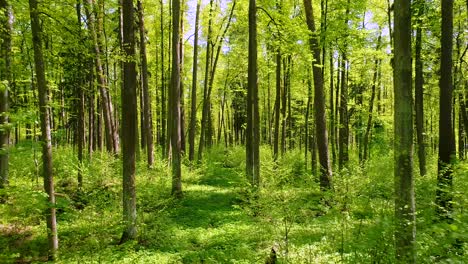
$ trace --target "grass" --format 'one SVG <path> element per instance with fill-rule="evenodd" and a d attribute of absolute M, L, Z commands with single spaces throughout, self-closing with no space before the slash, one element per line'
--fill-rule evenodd
<path fill-rule="evenodd" d="M 54 150 L 54 167 L 58 196 L 57 201 L 60 253 L 57 263 L 265 263 L 272 249 L 277 252 L 279 263 L 394 263 L 393 233 L 392 158 L 391 153 L 369 162 L 365 169 L 352 163 L 347 171 L 335 174 L 335 192 L 330 194 L 332 207 L 323 202 L 324 195 L 319 191 L 316 177 L 306 171 L 302 153 L 289 152 L 276 163 L 272 162 L 270 150 L 262 147 L 262 189 L 257 192 L 250 188 L 244 176 L 244 150 L 239 147 L 228 149 L 216 147 L 206 153 L 204 162 L 195 166 L 183 166 L 184 199 L 176 200 L 170 196 L 170 175 L 167 163 L 159 160 L 153 169 L 148 169 L 142 160 L 137 166 L 138 240 L 118 245 L 122 231 L 121 218 L 121 162 L 112 156 L 98 152 L 80 168 L 77 165 L 76 153 L 71 148 L 59 147 Z M 11 186 L 5 192 L 8 198 L 0 207 L 0 263 L 24 263 L 44 261 L 46 246 L 44 212 L 46 204 L 34 159 L 34 144 L 23 143 L 11 151 Z M 455 177 L 454 223 L 449 224 L 433 223 L 433 195 L 435 191 L 435 167 L 429 167 L 430 175 L 416 178 L 416 194 L 418 214 L 418 262 L 467 263 L 468 215 L 464 208 L 468 206 L 465 190 L 467 186 L 465 164 L 460 164 Z M 79 169 L 84 172 L 84 188 L 82 193 L 77 193 L 76 176 Z"/>

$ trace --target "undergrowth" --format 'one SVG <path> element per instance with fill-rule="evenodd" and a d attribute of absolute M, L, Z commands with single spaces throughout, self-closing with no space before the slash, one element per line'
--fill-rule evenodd
<path fill-rule="evenodd" d="M 68 147 L 54 148 L 54 168 L 57 198 L 58 226 L 60 249 L 58 263 L 265 263 L 273 249 L 280 263 L 394 263 L 393 217 L 393 156 L 391 152 L 370 161 L 363 168 L 353 159 L 345 170 L 334 174 L 334 192 L 320 193 L 317 176 L 310 173 L 310 164 L 306 166 L 302 152 L 290 151 L 273 163 L 270 148 L 261 147 L 261 188 L 257 190 L 251 188 L 245 178 L 245 150 L 241 147 L 215 147 L 205 153 L 204 162 L 192 165 L 185 159 L 183 167 L 183 200 L 174 200 L 170 194 L 170 172 L 167 162 L 157 158 L 155 167 L 148 169 L 143 157 L 137 166 L 137 202 L 139 235 L 137 241 L 118 244 L 122 232 L 121 215 L 121 160 L 103 152 L 96 152 L 79 167 L 75 150 Z M 5 201 L 0 206 L 0 263 L 29 262 L 45 261 L 46 243 L 44 212 L 47 205 L 40 175 L 40 147 L 30 142 L 23 142 L 10 151 L 10 187 L 1 191 Z M 453 222 L 449 223 L 434 222 L 434 201 L 436 181 L 436 166 L 428 167 L 428 176 L 422 177 L 416 174 L 415 186 L 417 207 L 417 237 L 418 263 L 468 263 L 468 212 L 467 184 L 468 164 L 460 163 L 455 171 L 454 184 Z M 83 172 L 84 185 L 82 191 L 78 191 L 76 180 L 79 169 Z M 436 164 L 434 158 L 430 158 L 427 164 Z"/>

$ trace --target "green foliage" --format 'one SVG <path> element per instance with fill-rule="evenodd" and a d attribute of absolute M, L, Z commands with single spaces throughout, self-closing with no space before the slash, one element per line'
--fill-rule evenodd
<path fill-rule="evenodd" d="M 393 221 L 393 156 L 391 152 L 377 159 L 371 159 L 363 169 L 352 161 L 347 170 L 334 174 L 334 194 L 322 194 L 314 177 L 306 171 L 302 152 L 290 151 L 273 163 L 269 147 L 262 147 L 262 187 L 258 190 L 252 189 L 245 178 L 244 161 L 245 150 L 241 147 L 225 148 L 217 145 L 206 153 L 204 162 L 191 168 L 183 166 L 184 199 L 175 201 L 170 194 L 170 167 L 159 159 L 151 170 L 142 162 L 137 165 L 138 240 L 118 246 L 122 230 L 121 219 L 121 161 L 108 154 L 95 152 L 91 160 L 87 159 L 82 167 L 84 186 L 80 192 L 75 181 L 78 170 L 76 155 L 72 148 L 62 147 L 54 151 L 54 167 L 56 183 L 59 236 L 61 244 L 59 263 L 97 262 L 110 263 L 263 263 L 273 247 L 280 263 L 372 263 L 394 263 Z M 40 183 L 36 181 L 33 149 L 39 145 L 25 142 L 11 149 L 11 186 L 1 192 L 2 197 L 7 197 L 5 203 L 0 204 L 0 262 L 5 263 L 16 261 L 39 261 L 44 258 L 46 246 L 44 211 L 48 205 Z M 422 263 L 440 262 L 453 263 L 466 263 L 468 223 L 466 187 L 466 163 L 460 163 L 455 171 L 453 222 L 449 223 L 434 223 L 435 166 L 428 167 L 428 176 L 416 178 L 418 260 Z M 435 164 L 432 158 L 428 164 Z"/>

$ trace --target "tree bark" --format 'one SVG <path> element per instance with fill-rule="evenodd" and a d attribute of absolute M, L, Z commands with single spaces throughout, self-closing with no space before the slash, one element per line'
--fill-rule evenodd
<path fill-rule="evenodd" d="M 185 127 L 185 115 L 184 84 L 183 80 L 184 78 L 184 71 L 183 67 L 184 63 L 184 43 L 183 39 L 184 35 L 184 18 L 185 0 L 181 0 L 180 16 L 179 49 L 180 63 L 179 61 L 180 69 L 180 83 L 179 94 L 180 100 L 180 117 L 179 121 L 180 125 L 180 132 L 181 150 L 180 152 L 182 156 L 186 150 Z"/>
<path fill-rule="evenodd" d="M 42 33 L 40 27 L 39 12 L 37 2 L 36 0 L 29 0 L 29 6 L 34 53 L 34 57 L 36 77 L 36 81 L 38 89 L 41 126 L 42 155 L 43 169 L 44 188 L 48 196 L 48 207 L 46 215 L 48 244 L 48 258 L 53 261 L 56 257 L 58 246 L 57 228 L 55 202 L 55 198 L 53 174 L 52 149 L 51 138 L 50 116 L 48 97 L 48 88 L 45 74 L 45 70 L 42 46 Z"/>
<path fill-rule="evenodd" d="M 192 74 L 192 81 L 191 104 L 191 113 L 189 135 L 189 160 L 192 161 L 194 160 L 195 152 L 195 132 L 197 120 L 197 82 L 198 74 L 197 76 L 198 70 L 198 52 L 199 24 L 200 10 L 201 0 L 197 0 L 194 36 L 194 46 Z"/>
<path fill-rule="evenodd" d="M 172 26 L 173 24 L 172 33 L 172 65 L 171 88 L 172 92 L 170 93 L 171 109 L 171 137 L 172 159 L 172 193 L 175 197 L 180 198 L 182 197 L 181 168 L 181 162 L 180 158 L 181 152 L 181 128 L 180 120 L 181 116 L 180 105 L 180 50 L 179 45 L 181 45 L 179 32 L 180 28 L 180 0 L 172 0 Z"/>
<path fill-rule="evenodd" d="M 394 38 L 394 146 L 394 159 L 395 165 L 394 169 L 395 185 L 395 212 L 396 228 L 395 230 L 396 258 L 399 263 L 416 263 L 415 238 L 416 233 L 415 216 L 415 203 L 413 169 L 413 120 L 412 85 L 411 41 L 411 19 L 410 2 L 405 0 L 395 0 L 395 8 L 394 23 L 395 27 Z"/>
<path fill-rule="evenodd" d="M 248 59 L 248 79 L 247 102 L 247 117 L 246 140 L 246 174 L 251 184 L 256 187 L 259 187 L 260 183 L 260 165 L 259 154 L 260 132 L 260 125 L 258 103 L 258 85 L 257 80 L 258 76 L 257 59 L 257 33 L 256 4 L 256 0 L 249 0 L 248 18 L 249 24 Z"/>
<path fill-rule="evenodd" d="M 122 120 L 122 136 L 123 184 L 123 217 L 124 229 L 120 243 L 123 243 L 129 240 L 134 240 L 137 235 L 136 218 L 137 220 L 136 203 L 135 178 L 136 148 L 137 140 L 136 136 L 137 130 L 137 104 L 136 83 L 137 79 L 136 74 L 135 49 L 134 12 L 133 0 L 122 0 L 123 34 L 123 51 L 124 55 L 123 70 L 122 104 Z"/>
<path fill-rule="evenodd" d="M 455 152 L 453 128 L 452 115 L 452 95 L 453 91 L 452 68 L 452 55 L 453 45 L 452 41 L 453 33 L 453 0 L 442 0 L 441 11 L 442 11 L 441 38 L 441 54 L 440 77 L 439 85 L 440 91 L 440 99 L 439 136 L 438 171 L 436 197 L 436 212 L 440 219 L 451 219 L 450 215 L 452 210 L 452 202 L 453 196 L 451 191 L 452 187 L 453 168 L 452 167 L 455 157 Z"/>
<path fill-rule="evenodd" d="M 328 145 L 328 139 L 326 122 L 325 95 L 323 81 L 323 77 L 321 71 L 321 65 L 320 46 L 318 40 L 318 35 L 316 30 L 311 0 L 304 0 L 304 4 L 306 16 L 307 25 L 310 32 L 309 41 L 310 48 L 313 54 L 314 62 L 312 62 L 314 83 L 314 107 L 316 134 L 316 138 L 320 167 L 320 187 L 322 191 L 330 190 L 333 188 L 332 181 L 332 171 L 330 163 Z"/>
<path fill-rule="evenodd" d="M 208 85 L 209 81 L 210 65 L 211 65 L 210 61 L 212 50 L 211 51 L 212 46 L 211 42 L 212 24 L 213 0 L 210 0 L 210 7 L 208 27 L 207 44 L 206 52 L 205 71 L 204 85 L 203 94 L 203 100 L 202 115 L 201 126 L 199 146 L 198 153 L 198 161 L 201 161 L 203 154 L 203 149 L 206 144 L 206 136 L 208 113 L 209 102 L 208 101 Z"/>
<path fill-rule="evenodd" d="M 373 80 L 371 90 L 371 96 L 369 104 L 369 108 L 367 124 L 363 142 L 363 163 L 368 160 L 369 156 L 369 144 L 373 123 L 373 115 L 374 103 L 376 94 L 376 90 L 378 74 L 381 60 L 377 58 L 376 58 L 374 63 L 374 67 Z M 380 51 L 381 41 L 381 35 L 379 35 L 377 42 L 376 51 Z"/>
<path fill-rule="evenodd" d="M 11 36 L 12 32 L 13 15 L 11 7 L 7 1 L 8 0 L 0 0 L 0 37 L 2 41 L 0 53 L 0 83 L 4 82 L 0 86 L 0 189 L 8 185 L 9 163 L 9 146 L 10 136 L 9 119 L 8 115 L 9 111 L 9 92 L 12 83 L 11 74 L 11 50 L 12 46 L 11 44 L 12 40 Z"/>
<path fill-rule="evenodd" d="M 345 42 L 342 54 L 341 69 L 341 83 L 340 106 L 340 112 L 339 119 L 340 123 L 339 132 L 339 169 L 341 170 L 345 166 L 346 166 L 349 160 L 348 148 L 349 136 L 348 111 L 348 94 L 347 71 L 347 47 L 346 40 L 349 34 L 345 33 Z M 346 7 L 345 19 L 346 33 L 348 29 L 350 0 L 348 0 Z"/>
<path fill-rule="evenodd" d="M 95 111 L 94 104 L 94 80 L 93 76 L 92 71 L 90 71 L 89 76 L 89 92 L 90 90 L 88 97 L 88 150 L 89 158 L 91 159 L 93 151 L 94 151 L 95 147 L 95 142 L 94 138 L 95 134 L 94 131 L 95 127 L 94 120 L 94 115 Z M 90 65 L 91 67 L 92 69 L 92 65 Z"/>
<path fill-rule="evenodd" d="M 146 51 L 146 38 L 145 33 L 143 9 L 141 1 L 138 1 L 139 30 L 140 36 L 140 53 L 142 68 L 142 85 L 144 105 L 144 109 L 143 113 L 145 121 L 145 128 L 147 156 L 147 161 L 149 167 L 153 166 L 154 160 L 153 139 L 152 110 L 151 101 L 148 82 L 148 71 Z"/>
<path fill-rule="evenodd" d="M 419 0 L 416 7 L 417 9 L 416 33 L 415 52 L 415 106 L 416 128 L 417 137 L 418 153 L 419 167 L 420 175 L 423 176 L 426 174 L 426 164 L 424 132 L 424 111 L 423 88 L 424 81 L 423 76 L 423 65 L 421 57 L 422 43 L 422 25 L 423 21 L 422 16 L 424 12 L 424 0 Z"/>
<path fill-rule="evenodd" d="M 279 148 L 279 141 L 280 119 L 280 111 L 281 89 L 281 55 L 279 47 L 276 53 L 276 86 L 275 107 L 275 118 L 274 139 L 274 158 L 275 162 L 278 158 Z"/>
<path fill-rule="evenodd" d="M 310 112 L 312 97 L 312 86 L 310 73 L 310 69 L 308 69 L 307 81 L 308 93 L 307 103 L 306 107 L 305 122 L 305 135 L 304 139 L 305 145 L 304 143 L 305 161 L 305 169 L 307 172 L 308 157 L 308 153 L 311 148 L 310 148 L 308 144 L 312 145 L 315 142 L 312 142 L 309 138 L 309 122 Z"/>
<path fill-rule="evenodd" d="M 286 58 L 282 58 L 283 68 L 283 82 L 281 98 L 281 115 L 282 113 L 281 121 L 281 155 L 283 156 L 286 151 L 286 134 L 287 126 L 286 128 L 287 122 L 287 97 L 289 86 L 288 88 L 287 75 L 289 70 L 288 67 L 289 66 L 286 62 Z"/>
<path fill-rule="evenodd" d="M 330 48 L 329 62 L 330 66 L 330 138 L 330 143 L 331 147 L 332 159 L 335 160 L 336 158 L 336 146 L 335 141 L 336 143 L 335 137 L 336 139 L 335 130 L 335 118 L 334 93 L 334 69 L 333 54 L 333 50 Z"/>
<path fill-rule="evenodd" d="M 95 56 L 95 65 L 99 89 L 101 97 L 101 103 L 103 111 L 107 143 L 107 151 L 117 154 L 119 151 L 119 140 L 118 133 L 113 120 L 113 108 L 112 104 L 110 100 L 110 95 L 107 86 L 108 85 L 101 58 L 101 50 L 100 43 L 96 29 L 95 21 L 92 10 L 94 5 L 94 0 L 86 0 L 87 5 L 85 5 L 87 12 L 89 27 L 89 31 L 92 38 L 94 48 Z"/>
<path fill-rule="evenodd" d="M 165 63 L 164 54 L 165 54 L 164 39 L 164 5 L 163 0 L 160 0 L 160 27 L 161 33 L 160 31 L 161 39 L 161 79 L 161 111 L 160 115 L 161 121 L 160 120 L 161 128 L 161 136 L 159 140 L 160 145 L 162 150 L 162 157 L 166 157 L 166 119 L 167 115 L 166 114 L 166 100 L 167 102 L 166 93 L 166 88 L 165 71 L 164 67 Z"/>

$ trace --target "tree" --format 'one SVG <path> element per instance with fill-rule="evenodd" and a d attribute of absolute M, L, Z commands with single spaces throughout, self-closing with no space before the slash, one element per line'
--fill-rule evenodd
<path fill-rule="evenodd" d="M 189 160 L 192 161 L 194 160 L 195 150 L 195 132 L 197 120 L 197 114 L 196 110 L 197 102 L 197 81 L 198 75 L 197 77 L 198 67 L 198 40 L 200 9 L 200 4 L 201 6 L 200 0 L 197 0 L 196 15 L 195 21 L 194 38 L 194 46 L 192 76 L 192 81 L 191 104 L 191 113 L 189 135 Z"/>
<path fill-rule="evenodd" d="M 260 182 L 259 145 L 260 141 L 260 130 L 259 128 L 260 124 L 258 103 L 257 62 L 257 33 L 256 0 L 249 0 L 249 6 L 248 13 L 249 21 L 248 62 L 248 79 L 247 102 L 247 118 L 246 141 L 246 174 L 248 178 L 253 186 L 259 186 Z"/>
<path fill-rule="evenodd" d="M 306 16 L 306 20 L 309 31 L 310 31 L 309 42 L 310 49 L 313 54 L 313 61 L 312 65 L 313 69 L 314 93 L 314 112 L 316 140 L 318 149 L 320 168 L 320 186 L 322 190 L 332 190 L 332 171 L 329 157 L 327 129 L 326 125 L 325 94 L 321 66 L 320 46 L 318 40 L 318 35 L 316 30 L 311 0 L 304 0 L 304 5 Z"/>
<path fill-rule="evenodd" d="M 141 1 L 138 1 L 139 32 L 140 36 L 140 48 L 141 68 L 142 68 L 141 72 L 142 86 L 144 105 L 143 113 L 145 122 L 144 126 L 146 139 L 147 156 L 147 160 L 148 166 L 152 166 L 154 162 L 153 139 L 153 134 L 151 110 L 151 100 L 149 91 L 148 78 L 148 71 L 146 49 L 146 40 L 144 22 L 143 9 Z"/>
<path fill-rule="evenodd" d="M 134 21 L 133 0 L 123 0 L 122 5 L 123 29 L 123 51 L 124 55 L 123 70 L 124 70 L 122 92 L 122 108 L 122 133 L 123 185 L 123 220 L 125 225 L 121 241 L 121 243 L 135 239 L 137 234 L 136 219 L 137 219 L 136 204 L 135 181 L 135 170 L 136 150 L 137 112 L 136 75 L 135 50 Z"/>
<path fill-rule="evenodd" d="M 416 22 L 415 57 L 415 106 L 416 128 L 417 137 L 418 153 L 420 175 L 423 176 L 426 174 L 426 158 L 424 136 L 425 133 L 424 128 L 424 111 L 423 88 L 424 81 L 423 72 L 423 64 L 421 56 L 422 44 L 422 35 L 423 22 L 422 17 L 424 13 L 425 4 L 423 0 L 418 0 L 416 8 L 417 11 L 416 16 Z"/>
<path fill-rule="evenodd" d="M 339 120 L 340 124 L 339 129 L 339 168 L 342 169 L 348 163 L 349 157 L 348 149 L 349 137 L 349 129 L 348 100 L 348 94 L 347 65 L 348 61 L 347 54 L 347 45 L 348 33 L 345 33 L 345 41 L 342 53 L 341 68 L 341 87 L 339 115 Z M 348 31 L 347 27 L 349 22 L 350 4 L 350 0 L 347 0 L 344 24 L 346 28 L 346 32 Z"/>
<path fill-rule="evenodd" d="M 107 145 L 108 152 L 119 153 L 119 141 L 118 130 L 116 126 L 116 122 L 114 120 L 114 113 L 110 95 L 107 86 L 108 84 L 101 57 L 101 50 L 102 46 L 101 41 L 97 32 L 97 29 L 101 28 L 100 21 L 101 20 L 97 19 L 98 24 L 95 23 L 96 20 L 93 14 L 94 0 L 86 0 L 86 8 L 88 19 L 88 24 L 89 32 L 92 38 L 95 55 L 94 59 L 99 89 L 101 97 L 101 101 L 104 117 L 104 121 L 106 133 Z"/>
<path fill-rule="evenodd" d="M 405 0 L 396 0 L 394 10 L 394 107 L 394 159 L 395 165 L 394 169 L 395 185 L 395 213 L 396 227 L 395 231 L 396 249 L 396 257 L 399 263 L 416 263 L 416 258 L 415 237 L 416 233 L 415 218 L 415 204 L 413 170 L 413 116 L 412 93 L 412 75 L 411 52 L 411 19 L 410 2 Z"/>
<path fill-rule="evenodd" d="M 7 0 L 0 0 L 0 39 L 1 43 L 0 58 L 0 188 L 2 188 L 8 184 L 9 158 L 8 149 L 10 140 L 8 123 L 9 121 L 8 115 L 9 109 L 9 92 L 11 81 L 11 49 L 12 47 L 11 40 L 13 16 L 11 8 Z"/>
<path fill-rule="evenodd" d="M 181 45 L 179 32 L 180 28 L 180 0 L 172 0 L 172 55 L 172 66 L 171 85 L 170 89 L 172 90 L 169 97 L 171 110 L 171 135 L 172 161 L 172 193 L 175 197 L 180 198 L 182 197 L 181 168 L 181 125 L 180 121 L 181 115 L 180 90 L 181 89 L 180 84 L 180 50 L 179 45 Z"/>
<path fill-rule="evenodd" d="M 39 13 L 38 5 L 36 0 L 29 0 L 29 6 L 31 25 L 34 54 L 34 61 L 39 99 L 39 108 L 41 124 L 42 159 L 43 163 L 43 170 L 44 188 L 48 196 L 48 204 L 49 204 L 46 215 L 48 244 L 48 256 L 50 260 L 54 260 L 56 256 L 58 248 L 57 223 L 56 220 L 55 197 L 53 171 L 52 152 L 50 114 L 50 109 L 48 95 L 49 91 L 45 74 L 44 60 L 42 48 L 42 34 L 40 26 Z"/>
<path fill-rule="evenodd" d="M 452 115 L 452 95 L 453 91 L 452 68 L 452 55 L 453 19 L 453 0 L 442 0 L 441 9 L 442 14 L 441 35 L 441 40 L 440 79 L 439 83 L 440 93 L 440 99 L 439 104 L 440 108 L 439 127 L 439 140 L 438 169 L 436 199 L 436 209 L 438 216 L 442 219 L 449 219 L 452 209 L 452 176 L 453 170 L 452 166 L 455 158 L 455 152 Z"/>
<path fill-rule="evenodd" d="M 276 59 L 276 68 L 275 72 L 276 72 L 275 76 L 276 76 L 275 80 L 276 80 L 275 106 L 275 110 L 274 117 L 275 115 L 274 126 L 274 159 L 277 160 L 279 151 L 279 139 L 280 133 L 279 135 L 280 125 L 280 111 L 281 89 L 281 56 L 280 49 L 278 48 L 275 55 Z"/>
<path fill-rule="evenodd" d="M 210 59 L 212 58 L 211 53 L 212 55 L 212 42 L 211 38 L 212 32 L 212 26 L 213 0 L 210 0 L 210 6 L 208 27 L 207 44 L 206 50 L 205 73 L 204 79 L 203 98 L 202 116 L 201 123 L 201 127 L 199 145 L 198 154 L 198 158 L 199 162 L 202 159 L 204 146 L 206 145 L 206 141 L 208 121 L 209 116 L 209 112 L 210 103 L 208 99 L 209 79 L 209 75 L 211 67 L 211 63 Z"/>
<path fill-rule="evenodd" d="M 376 92 L 376 86 L 378 86 L 377 81 L 379 74 L 379 70 L 381 62 L 381 59 L 377 58 L 376 57 L 374 64 L 374 70 L 372 82 L 371 92 L 371 96 L 369 104 L 369 108 L 367 124 L 365 133 L 363 141 L 363 161 L 366 161 L 369 157 L 369 144 L 371 131 L 373 124 L 373 115 L 374 103 Z M 376 51 L 380 51 L 381 41 L 381 35 L 380 33 L 377 41 L 376 50 Z"/>

